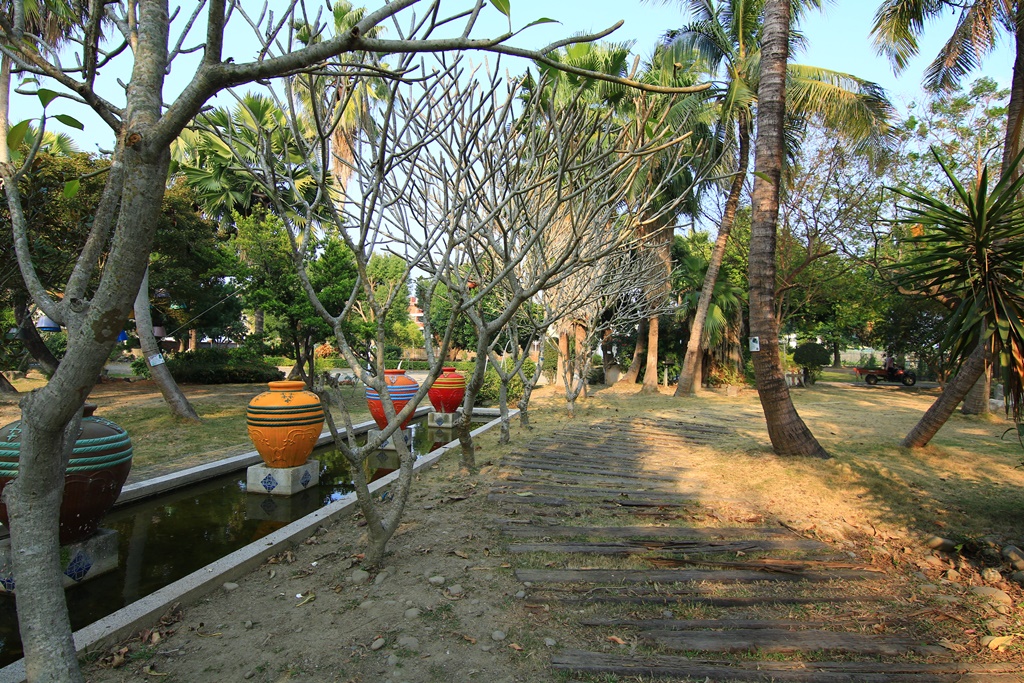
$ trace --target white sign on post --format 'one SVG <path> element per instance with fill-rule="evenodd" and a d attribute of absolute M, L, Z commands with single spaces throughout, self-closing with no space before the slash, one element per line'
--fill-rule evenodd
<path fill-rule="evenodd" d="M 750 352 L 760 352 L 760 346 L 759 337 L 749 337 L 749 348 Z"/>
<path fill-rule="evenodd" d="M 147 357 L 151 367 L 160 365 L 165 362 L 162 354 L 158 354 Z"/>

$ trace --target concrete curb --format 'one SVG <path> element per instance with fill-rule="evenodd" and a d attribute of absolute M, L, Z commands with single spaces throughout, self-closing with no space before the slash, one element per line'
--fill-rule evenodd
<path fill-rule="evenodd" d="M 283 551 L 308 538 L 320 525 L 353 511 L 357 501 L 353 492 L 338 500 L 218 560 L 79 630 L 74 633 L 75 647 L 79 653 L 120 641 L 133 632 L 152 624 L 175 603 L 192 601 L 249 572 L 271 556 Z M 239 456 L 160 478 L 166 487 L 157 491 L 145 481 L 134 486 L 137 490 L 150 492 L 136 495 L 133 500 L 171 490 L 199 480 L 231 471 L 219 469 L 222 462 L 242 460 L 251 454 Z M 414 466 L 414 473 L 432 465 L 448 452 L 459 448 L 459 442 L 455 440 L 417 460 Z M 22 683 L 26 677 L 23 659 L 0 669 L 0 683 Z M 369 485 L 369 490 L 374 492 L 388 486 L 398 479 L 400 472 L 396 471 Z M 471 432 L 474 437 L 500 424 L 500 416 Z M 474 415 L 492 416 L 498 411 L 493 409 L 476 409 Z M 214 473 L 199 478 L 195 470 L 203 469 Z M 352 426 L 355 431 L 374 424 L 369 422 Z M 509 419 L 518 414 L 519 410 L 509 410 Z"/>

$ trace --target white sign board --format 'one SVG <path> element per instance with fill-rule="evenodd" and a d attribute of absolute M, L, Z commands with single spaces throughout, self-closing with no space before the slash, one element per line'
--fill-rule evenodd
<path fill-rule="evenodd" d="M 760 344 L 759 337 L 749 337 L 749 348 L 750 352 L 760 352 Z"/>
<path fill-rule="evenodd" d="M 148 362 L 151 367 L 160 365 L 165 363 L 162 354 L 158 354 L 147 357 Z"/>

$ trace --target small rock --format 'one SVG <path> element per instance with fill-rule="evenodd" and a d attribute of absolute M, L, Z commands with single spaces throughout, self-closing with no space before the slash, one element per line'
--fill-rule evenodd
<path fill-rule="evenodd" d="M 985 586 L 975 586 L 970 589 L 972 593 L 987 599 L 992 602 L 1004 605 L 1012 605 L 1012 599 L 1008 594 L 1001 590 L 993 587 Z"/>
<path fill-rule="evenodd" d="M 951 604 L 957 604 L 961 601 L 956 596 L 942 595 L 935 595 L 933 599 L 937 601 L 946 603 Z"/>
<path fill-rule="evenodd" d="M 251 630 L 253 627 L 253 622 L 250 620 L 246 620 L 243 625 L 246 630 Z"/>
<path fill-rule="evenodd" d="M 954 551 L 956 544 L 951 540 L 934 535 L 929 537 L 924 541 L 924 545 L 928 548 L 935 550 L 939 550 L 945 552 Z"/>
<path fill-rule="evenodd" d="M 362 569 L 357 569 L 352 572 L 351 577 L 351 582 L 356 585 L 362 585 L 366 583 L 370 580 L 370 574 Z"/>
<path fill-rule="evenodd" d="M 1024 570 L 1024 552 L 1018 547 L 1014 545 L 1007 545 L 1002 549 L 1001 556 L 1006 560 L 1017 570 Z"/>
<path fill-rule="evenodd" d="M 373 600 L 365 600 L 358 605 L 359 609 L 367 610 L 371 608 L 375 604 Z"/>
<path fill-rule="evenodd" d="M 225 591 L 230 592 L 235 590 L 239 588 L 239 584 L 232 582 L 225 582 L 222 587 Z"/>
<path fill-rule="evenodd" d="M 998 632 L 1008 627 L 1009 623 L 1005 620 L 1001 618 L 994 618 L 986 621 L 985 624 L 990 631 L 994 633 Z"/>
<path fill-rule="evenodd" d="M 256 674 L 255 670 L 248 670 L 243 676 L 243 678 L 247 680 L 253 678 Z"/>
<path fill-rule="evenodd" d="M 548 637 L 543 640 L 546 647 L 554 647 L 557 643 L 555 639 Z"/>
<path fill-rule="evenodd" d="M 518 599 L 524 599 L 526 596 L 526 592 L 522 590 L 519 590 L 514 596 Z"/>
<path fill-rule="evenodd" d="M 457 597 L 463 595 L 465 591 L 460 584 L 454 584 L 447 589 L 448 594 L 453 597 Z"/>
<path fill-rule="evenodd" d="M 957 570 L 953 569 L 949 569 L 946 573 L 946 578 L 950 581 L 955 582 L 960 580 L 961 576 Z"/>
<path fill-rule="evenodd" d="M 912 575 L 916 578 L 926 582 L 930 581 L 930 579 L 927 575 L 922 572 L 914 572 Z"/>
<path fill-rule="evenodd" d="M 374 640 L 370 647 L 371 650 L 375 651 L 380 649 L 384 646 L 386 642 L 384 638 L 378 638 Z"/>
<path fill-rule="evenodd" d="M 674 619 L 674 613 L 670 610 L 664 610 L 662 613 L 662 617 L 665 619 Z"/>
<path fill-rule="evenodd" d="M 419 651 L 419 642 L 417 638 L 412 636 L 403 636 L 398 639 L 396 645 L 400 648 L 404 648 L 414 652 Z"/>
<path fill-rule="evenodd" d="M 484 652 L 488 652 L 492 649 L 492 645 L 481 645 L 481 650 Z"/>
<path fill-rule="evenodd" d="M 399 661 L 399 657 L 395 654 L 390 654 L 387 660 L 387 665 L 393 667 L 397 665 Z"/>
<path fill-rule="evenodd" d="M 996 604 L 993 608 L 996 613 L 1006 616 L 1010 615 L 1011 609 L 1009 605 L 1001 604 Z"/>
<path fill-rule="evenodd" d="M 409 608 L 404 613 L 405 618 L 410 619 L 414 619 L 420 616 L 420 610 L 416 608 Z"/>
<path fill-rule="evenodd" d="M 938 586 L 931 584 L 925 584 L 919 587 L 920 592 L 925 593 L 933 593 L 938 591 Z"/>
<path fill-rule="evenodd" d="M 981 578 L 988 583 L 996 583 L 1001 582 L 1003 578 L 1000 572 L 993 568 L 984 568 L 981 573 Z"/>
<path fill-rule="evenodd" d="M 1023 586 L 1024 586 L 1024 570 L 1014 572 L 1011 576 L 1011 580 Z"/>
<path fill-rule="evenodd" d="M 385 581 L 389 575 L 389 571 L 383 570 L 377 574 L 374 580 L 375 585 L 379 585 Z"/>
<path fill-rule="evenodd" d="M 506 633 L 500 630 L 494 630 L 491 635 L 492 640 L 499 642 L 504 640 L 506 637 Z"/>
<path fill-rule="evenodd" d="M 523 585 L 527 588 L 531 587 L 533 585 L 532 582 L 528 581 L 524 582 Z"/>
<path fill-rule="evenodd" d="M 444 584 L 446 580 L 444 576 L 437 575 L 429 578 L 428 581 L 431 585 L 440 586 Z"/>

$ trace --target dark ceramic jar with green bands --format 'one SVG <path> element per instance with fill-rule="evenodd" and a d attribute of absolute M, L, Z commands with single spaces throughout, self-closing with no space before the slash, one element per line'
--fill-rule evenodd
<path fill-rule="evenodd" d="M 116 501 L 131 469 L 133 450 L 129 436 L 125 430 L 113 422 L 93 415 L 96 405 L 86 404 L 79 435 L 66 471 L 64 492 L 60 512 L 60 543 L 64 545 L 84 540 L 95 533 L 102 519 Z M 22 428 L 20 420 L 0 428 L 0 493 L 18 475 Z M 8 525 L 8 512 L 5 504 L 0 501 L 0 522 Z"/>

